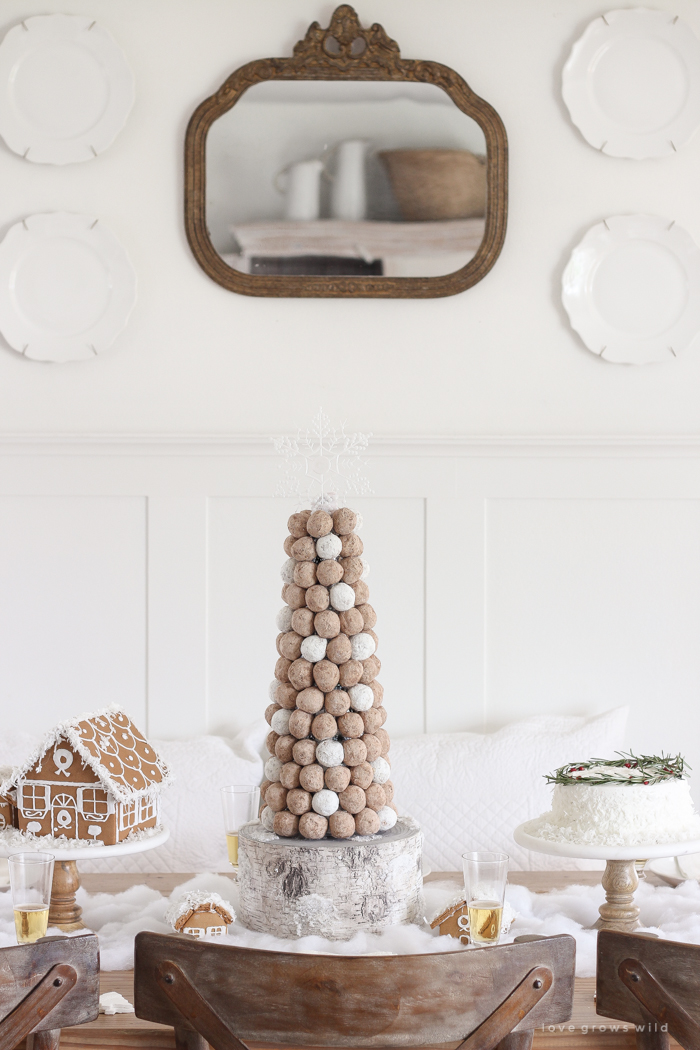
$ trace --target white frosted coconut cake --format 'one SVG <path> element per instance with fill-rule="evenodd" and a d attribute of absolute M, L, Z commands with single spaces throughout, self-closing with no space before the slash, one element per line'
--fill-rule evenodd
<path fill-rule="evenodd" d="M 624 846 L 628 845 L 673 843 L 700 838 L 700 817 L 695 812 L 690 793 L 688 769 L 682 757 L 621 755 L 617 760 L 598 759 L 562 766 L 546 778 L 553 785 L 552 810 L 525 824 L 523 830 L 531 836 L 551 841 L 590 845 Z"/>

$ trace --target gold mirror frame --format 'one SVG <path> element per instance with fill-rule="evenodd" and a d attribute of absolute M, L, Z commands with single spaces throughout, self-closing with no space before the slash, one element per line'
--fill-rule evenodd
<path fill-rule="evenodd" d="M 292 58 L 268 58 L 247 63 L 229 76 L 217 92 L 198 105 L 189 122 L 185 142 L 185 227 L 191 250 L 202 269 L 224 288 L 245 295 L 269 297 L 345 297 L 426 298 L 458 294 L 480 281 L 493 268 L 505 240 L 507 216 L 507 176 L 508 154 L 506 130 L 497 112 L 483 99 L 474 93 L 458 72 L 438 62 L 402 59 L 398 46 L 377 22 L 365 30 L 352 7 L 345 3 L 336 9 L 326 30 L 314 21 L 303 39 L 295 45 Z M 408 81 L 433 84 L 445 91 L 460 110 L 479 124 L 484 134 L 487 151 L 487 207 L 484 237 L 474 257 L 462 268 L 450 274 L 433 277 L 326 276 L 250 275 L 228 266 L 212 245 L 206 223 L 206 139 L 212 123 L 232 108 L 246 90 L 254 84 L 273 80 Z"/>

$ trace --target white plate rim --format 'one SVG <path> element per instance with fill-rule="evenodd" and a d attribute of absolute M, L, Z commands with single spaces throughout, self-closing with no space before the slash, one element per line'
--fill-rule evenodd
<path fill-rule="evenodd" d="M 700 852 L 700 839 L 688 840 L 684 843 L 641 844 L 629 846 L 619 846 L 583 845 L 567 842 L 558 842 L 542 839 L 528 834 L 524 829 L 526 825 L 521 823 L 512 834 L 517 844 L 527 849 L 549 855 L 592 860 L 648 860 L 661 857 L 680 856 L 690 853 Z"/>
<path fill-rule="evenodd" d="M 101 846 L 88 845 L 81 847 L 62 849 L 46 848 L 39 839 L 33 843 L 26 843 L 21 846 L 7 846 L 0 840 L 0 857 L 8 857 L 18 852 L 43 851 L 51 853 L 56 861 L 108 859 L 115 856 L 135 854 L 145 852 L 163 845 L 170 838 L 170 831 L 167 827 L 157 833 L 134 841 Z"/>
<path fill-rule="evenodd" d="M 9 30 L 0 44 L 0 135 L 11 150 L 31 162 L 60 165 L 91 160 L 108 148 L 124 125 L 134 104 L 135 94 L 134 78 L 124 53 L 110 33 L 93 19 L 82 15 L 49 14 L 28 17 Z M 88 49 L 92 57 L 102 68 L 108 89 L 108 100 L 104 110 L 92 127 L 72 137 L 53 137 L 22 119 L 15 106 L 12 87 L 14 69 L 30 48 L 55 41 L 70 41 Z"/>
<path fill-rule="evenodd" d="M 700 123 L 700 42 L 687 22 L 673 13 L 645 8 L 630 8 L 611 10 L 591 21 L 573 46 L 562 73 L 562 95 L 572 121 L 590 145 L 610 156 L 641 159 L 671 155 L 690 140 Z M 665 41 L 678 55 L 690 79 L 687 101 L 674 119 L 665 127 L 645 133 L 636 132 L 612 120 L 591 102 L 591 82 L 594 75 L 596 55 L 616 37 L 633 32 L 645 32 Z"/>
<path fill-rule="evenodd" d="M 136 301 L 136 274 L 124 248 L 111 230 L 95 216 L 63 212 L 32 215 L 11 227 L 0 245 L 0 332 L 11 347 L 31 360 L 59 363 L 81 360 L 89 360 L 109 347 L 126 325 Z M 55 239 L 79 240 L 99 255 L 111 278 L 111 291 L 108 305 L 92 327 L 76 335 L 67 335 L 33 327 L 17 309 L 12 293 L 14 275 L 21 260 L 31 248 L 31 238 L 41 240 L 49 237 Z"/>

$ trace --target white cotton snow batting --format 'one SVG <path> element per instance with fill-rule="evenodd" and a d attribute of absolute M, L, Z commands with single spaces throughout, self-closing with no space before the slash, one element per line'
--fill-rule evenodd
<path fill-rule="evenodd" d="M 359 712 L 368 710 L 373 706 L 374 698 L 374 694 L 370 687 L 362 684 L 358 684 L 348 689 L 348 693 L 352 709 Z"/>
<path fill-rule="evenodd" d="M 339 800 L 338 796 L 335 792 L 328 789 L 323 789 L 314 794 L 312 800 L 312 809 L 321 815 L 328 817 L 337 811 L 339 807 Z"/>
<path fill-rule="evenodd" d="M 342 548 L 342 539 L 333 533 L 330 533 L 318 539 L 316 543 L 316 552 L 318 557 L 323 560 L 335 559 L 340 555 Z"/>
<path fill-rule="evenodd" d="M 379 809 L 377 813 L 380 823 L 380 831 L 386 831 L 391 829 L 397 823 L 397 814 L 390 806 L 384 806 Z"/>
<path fill-rule="evenodd" d="M 275 813 L 266 805 L 262 811 L 260 819 L 265 829 L 269 832 L 273 832 L 274 819 Z"/>
<path fill-rule="evenodd" d="M 337 611 L 346 611 L 353 607 L 355 603 L 355 591 L 347 584 L 340 582 L 330 587 L 330 602 L 332 607 Z"/>
<path fill-rule="evenodd" d="M 276 679 L 270 683 L 268 691 L 268 696 L 270 701 L 274 703 L 276 700 L 277 691 L 281 683 Z"/>
<path fill-rule="evenodd" d="M 303 658 L 313 663 L 319 662 L 325 658 L 327 645 L 327 639 L 315 635 L 311 635 L 303 639 L 301 646 L 301 654 Z"/>
<path fill-rule="evenodd" d="M 391 771 L 389 765 L 383 757 L 379 757 L 370 763 L 370 764 L 374 772 L 374 777 L 373 779 L 375 783 L 383 784 L 389 779 Z"/>
<path fill-rule="evenodd" d="M 280 775 L 282 764 L 280 760 L 276 756 L 272 756 L 266 762 L 264 771 L 266 779 L 271 782 L 278 782 L 280 779 Z"/>
<path fill-rule="evenodd" d="M 360 633 L 351 637 L 352 655 L 352 660 L 362 661 L 367 659 L 374 654 L 376 647 L 374 640 L 369 634 L 364 633 Z"/>
<path fill-rule="evenodd" d="M 291 624 L 293 612 L 294 610 L 286 604 L 278 613 L 275 621 L 278 631 L 285 633 L 291 630 Z"/>
<path fill-rule="evenodd" d="M 294 559 L 290 558 L 282 566 L 280 572 L 281 577 L 284 583 L 289 584 L 294 583 L 294 570 L 297 564 Z"/>
<path fill-rule="evenodd" d="M 280 736 L 284 736 L 288 734 L 291 711 L 286 709 L 280 709 L 273 714 L 271 721 L 271 729 Z"/>
<path fill-rule="evenodd" d="M 316 762 L 326 768 L 342 765 L 344 757 L 344 750 L 343 746 L 339 741 L 328 739 L 318 743 L 316 748 L 315 757 Z"/>

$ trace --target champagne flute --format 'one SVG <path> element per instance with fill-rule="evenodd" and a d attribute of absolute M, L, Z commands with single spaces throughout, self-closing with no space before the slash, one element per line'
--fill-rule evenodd
<path fill-rule="evenodd" d="M 243 825 L 255 819 L 258 811 L 260 794 L 258 787 L 230 785 L 221 788 L 221 795 L 229 861 L 237 875 L 238 867 L 238 832 Z"/>
<path fill-rule="evenodd" d="M 470 851 L 462 855 L 466 898 L 468 911 L 470 940 L 473 945 L 496 945 L 500 938 L 509 856 L 499 853 Z"/>
<path fill-rule="evenodd" d="M 16 854 L 9 857 L 8 863 L 10 878 L 17 943 L 31 943 L 45 936 L 48 924 L 54 861 L 52 854 L 37 851 Z"/>

